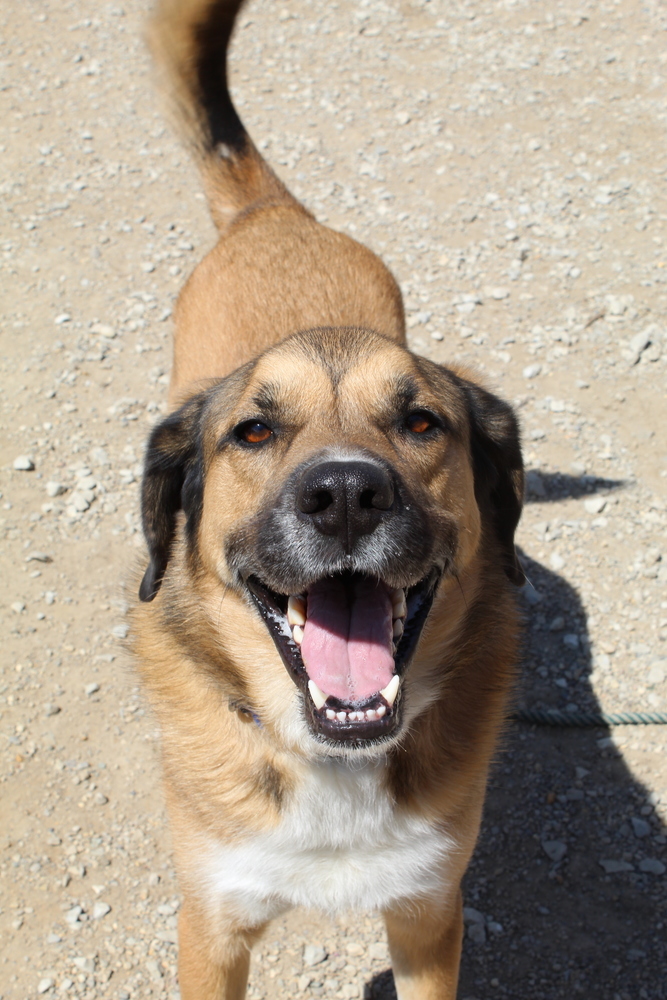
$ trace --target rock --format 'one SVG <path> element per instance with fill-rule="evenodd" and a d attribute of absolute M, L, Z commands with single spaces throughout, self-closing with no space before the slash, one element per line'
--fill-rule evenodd
<path fill-rule="evenodd" d="M 542 848 L 549 859 L 555 863 L 560 862 L 565 856 L 567 852 L 567 845 L 560 841 L 554 840 L 542 842 Z"/>
<path fill-rule="evenodd" d="M 651 831 L 651 826 L 646 820 L 636 817 L 631 817 L 631 825 L 635 836 L 640 839 L 650 835 Z"/>
<path fill-rule="evenodd" d="M 86 956 L 78 956 L 73 959 L 73 964 L 82 972 L 89 974 L 95 973 L 96 961 L 96 956 L 84 957 Z"/>
<path fill-rule="evenodd" d="M 90 501 L 81 493 L 77 491 L 73 493 L 70 499 L 70 506 L 73 511 L 76 512 L 82 513 L 89 509 L 90 505 Z"/>
<path fill-rule="evenodd" d="M 664 682 L 667 675 L 667 659 L 659 659 L 652 662 L 647 677 L 647 684 L 650 686 L 660 685 Z"/>
<path fill-rule="evenodd" d="M 61 707 L 56 704 L 47 702 L 44 706 L 44 712 L 47 717 L 55 716 L 61 712 Z"/>
<path fill-rule="evenodd" d="M 102 901 L 98 901 L 94 903 L 92 911 L 92 917 L 95 921 L 101 919 L 111 911 L 111 906 L 107 903 Z"/>
<path fill-rule="evenodd" d="M 389 957 L 388 947 L 386 943 L 382 942 L 374 942 L 369 946 L 368 953 L 370 958 L 377 961 L 386 961 Z"/>
<path fill-rule="evenodd" d="M 485 921 L 485 917 L 480 911 L 472 907 L 463 907 L 463 918 L 466 925 L 476 923 L 484 925 Z"/>
<path fill-rule="evenodd" d="M 486 942 L 486 930 L 484 924 L 477 923 L 473 923 L 468 926 L 467 933 L 467 937 L 475 944 L 482 944 Z"/>
<path fill-rule="evenodd" d="M 91 696 L 100 690 L 100 685 L 96 682 L 91 682 L 85 686 L 85 693 L 87 696 Z"/>
<path fill-rule="evenodd" d="M 611 860 L 601 860 L 598 862 L 607 874 L 614 874 L 626 872 L 630 872 L 635 870 L 634 866 L 628 862 L 609 859 Z"/>
<path fill-rule="evenodd" d="M 33 551 L 27 556 L 25 561 L 28 563 L 34 561 L 40 562 L 41 563 L 48 564 L 53 562 L 53 558 L 49 555 L 43 552 L 37 551 Z"/>
<path fill-rule="evenodd" d="M 321 945 L 309 944 L 304 946 L 303 955 L 303 964 L 307 967 L 312 967 L 320 964 L 327 959 L 327 951 Z"/>
<path fill-rule="evenodd" d="M 76 925 L 79 921 L 79 919 L 83 912 L 83 908 L 79 905 L 75 905 L 69 910 L 65 914 L 65 920 L 68 924 L 72 926 Z"/>
<path fill-rule="evenodd" d="M 535 470 L 529 470 L 526 474 L 525 481 L 527 494 L 538 497 L 546 497 L 546 490 L 541 474 Z"/>
<path fill-rule="evenodd" d="M 488 287 L 483 290 L 486 297 L 498 301 L 506 300 L 510 294 L 510 290 L 505 287 L 494 286 L 492 287 Z"/>
<path fill-rule="evenodd" d="M 305 992 L 308 988 L 313 980 L 312 976 L 305 974 L 299 976 L 297 982 L 298 988 L 300 992 Z"/>
<path fill-rule="evenodd" d="M 663 875 L 666 870 L 665 864 L 659 860 L 654 858 L 645 858 L 639 862 L 639 868 L 641 872 L 657 875 Z"/>
<path fill-rule="evenodd" d="M 563 644 L 570 648 L 575 649 L 579 649 L 579 635 L 572 633 L 567 633 L 562 637 Z"/>
<path fill-rule="evenodd" d="M 556 571 L 562 570 L 565 566 L 565 560 L 558 552 L 554 552 L 550 554 L 549 562 L 552 568 Z"/>
<path fill-rule="evenodd" d="M 115 638 L 120 639 L 125 639 L 129 632 L 129 625 L 125 623 L 120 623 L 112 627 L 111 633 Z"/>
<path fill-rule="evenodd" d="M 542 367 L 539 363 L 535 363 L 525 366 L 522 373 L 524 378 L 529 380 L 533 379 L 539 375 L 542 371 Z"/>
<path fill-rule="evenodd" d="M 13 611 L 18 614 L 23 613 L 26 609 L 26 603 L 19 601 L 14 601 L 10 606 Z"/>
<path fill-rule="evenodd" d="M 45 488 L 48 496 L 54 498 L 67 492 L 68 487 L 58 481 L 48 481 Z"/>
<path fill-rule="evenodd" d="M 40 994 L 44 994 L 53 988 L 54 984 L 54 980 L 51 978 L 44 978 L 39 981 L 37 988 L 37 992 Z"/>
<path fill-rule="evenodd" d="M 565 622 L 564 617 L 559 615 L 554 618 L 551 622 L 549 626 L 549 631 L 559 631 L 563 629 Z"/>
<path fill-rule="evenodd" d="M 607 501 L 605 497 L 601 496 L 593 496 L 584 500 L 583 505 L 587 513 L 594 515 L 601 513 L 605 508 Z"/>
<path fill-rule="evenodd" d="M 347 954 L 353 957 L 360 957 L 365 954 L 365 949 L 360 943 L 356 942 L 351 942 L 346 945 L 346 950 Z"/>
<path fill-rule="evenodd" d="M 99 323 L 94 323 L 90 328 L 91 333 L 104 337 L 107 339 L 114 339 L 116 336 L 116 332 L 113 327 L 107 324 Z"/>
<path fill-rule="evenodd" d="M 163 974 L 159 964 L 156 959 L 150 959 L 146 961 L 145 966 L 153 983 L 161 983 L 163 979 Z"/>
<path fill-rule="evenodd" d="M 13 469 L 17 471 L 32 471 L 36 468 L 34 461 L 31 456 L 21 455 L 14 459 L 13 464 Z"/>

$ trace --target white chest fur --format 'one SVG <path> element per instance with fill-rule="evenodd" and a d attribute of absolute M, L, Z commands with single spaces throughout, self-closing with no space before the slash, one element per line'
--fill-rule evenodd
<path fill-rule="evenodd" d="M 457 848 L 450 836 L 426 820 L 396 810 L 383 785 L 383 764 L 370 763 L 354 768 L 339 762 L 314 765 L 276 828 L 233 846 L 211 842 L 199 858 L 200 890 L 214 911 L 221 904 L 232 907 L 237 916 L 257 924 L 292 906 L 314 907 L 333 913 L 349 909 L 381 910 L 398 901 L 441 895 L 447 884 L 447 859 Z"/>

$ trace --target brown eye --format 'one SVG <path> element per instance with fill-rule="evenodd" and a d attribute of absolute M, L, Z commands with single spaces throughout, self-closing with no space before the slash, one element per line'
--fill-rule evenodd
<path fill-rule="evenodd" d="M 268 440 L 273 434 L 272 429 L 266 425 L 258 421 L 250 421 L 240 426 L 237 431 L 237 436 L 243 441 L 249 444 L 259 444 Z"/>
<path fill-rule="evenodd" d="M 423 434 L 435 427 L 436 423 L 430 414 L 421 411 L 410 414 L 406 420 L 406 426 L 409 431 L 415 434 Z"/>

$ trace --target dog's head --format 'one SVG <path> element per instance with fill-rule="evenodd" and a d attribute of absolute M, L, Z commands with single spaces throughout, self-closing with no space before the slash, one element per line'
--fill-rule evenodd
<path fill-rule="evenodd" d="M 512 543 L 522 504 L 523 476 L 517 424 L 509 406 L 462 374 L 438 366 L 369 331 L 321 329 L 295 335 L 192 399 L 154 428 L 149 442 L 142 492 L 142 513 L 150 560 L 140 588 L 141 601 L 153 601 L 164 579 L 174 601 L 185 587 L 198 594 L 203 614 L 208 606 L 207 628 L 216 629 L 220 647 L 243 670 L 254 713 L 279 717 L 281 699 L 286 713 L 325 749 L 380 746 L 400 733 L 403 721 L 403 679 L 415 654 L 436 593 L 458 582 L 483 551 L 484 566 L 518 584 L 524 580 Z M 172 584 L 169 568 L 178 535 L 181 557 L 178 578 Z"/>

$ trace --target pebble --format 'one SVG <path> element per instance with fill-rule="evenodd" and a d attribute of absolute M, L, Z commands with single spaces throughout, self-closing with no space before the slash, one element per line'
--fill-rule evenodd
<path fill-rule="evenodd" d="M 94 903 L 92 911 L 92 917 L 94 920 L 98 920 L 104 917 L 111 911 L 111 906 L 107 903 L 102 901 L 98 901 Z"/>
<path fill-rule="evenodd" d="M 50 481 L 46 483 L 45 489 L 48 496 L 54 498 L 67 492 L 67 486 L 57 481 Z"/>
<path fill-rule="evenodd" d="M 91 696 L 100 690 L 100 685 L 96 682 L 91 682 L 85 686 L 85 693 L 87 696 Z"/>
<path fill-rule="evenodd" d="M 26 603 L 19 601 L 15 601 L 10 606 L 13 611 L 18 614 L 23 613 L 26 609 Z"/>
<path fill-rule="evenodd" d="M 666 870 L 665 864 L 659 860 L 654 858 L 645 858 L 639 862 L 639 868 L 641 872 L 657 875 L 663 875 Z"/>
<path fill-rule="evenodd" d="M 327 957 L 327 951 L 323 946 L 315 944 L 308 944 L 304 946 L 303 953 L 303 964 L 307 967 L 313 967 L 325 961 Z"/>
<path fill-rule="evenodd" d="M 111 632 L 114 637 L 118 639 L 122 639 L 126 638 L 129 633 L 129 625 L 125 623 L 120 623 L 112 627 Z"/>
<path fill-rule="evenodd" d="M 44 706 L 44 712 L 47 717 L 55 716 L 61 712 L 61 707 L 54 703 L 49 703 L 47 702 Z"/>
<path fill-rule="evenodd" d="M 635 871 L 634 866 L 628 862 L 620 860 L 606 859 L 598 862 L 607 874 L 614 874 Z"/>
<path fill-rule="evenodd" d="M 542 366 L 537 363 L 533 364 L 530 364 L 524 367 L 522 373 L 524 378 L 530 380 L 536 378 L 540 374 L 542 370 Z"/>
<path fill-rule="evenodd" d="M 14 459 L 13 464 L 14 470 L 21 471 L 33 471 L 35 468 L 34 460 L 29 456 L 21 455 Z"/>
<path fill-rule="evenodd" d="M 39 981 L 37 988 L 37 992 L 40 994 L 44 994 L 53 988 L 54 984 L 54 980 L 50 978 L 44 978 Z"/>
<path fill-rule="evenodd" d="M 79 921 L 79 919 L 83 912 L 83 907 L 77 904 L 65 913 L 65 921 L 71 926 L 76 925 Z"/>
<path fill-rule="evenodd" d="M 565 856 L 567 852 L 567 845 L 561 841 L 555 840 L 542 842 L 542 848 L 549 859 L 555 863 L 560 862 Z"/>
<path fill-rule="evenodd" d="M 32 551 L 26 558 L 26 563 L 34 561 L 39 562 L 44 564 L 48 564 L 53 562 L 53 558 L 48 554 L 43 552 L 37 551 Z"/>
<path fill-rule="evenodd" d="M 601 513 L 605 508 L 607 501 L 605 497 L 601 496 L 593 496 L 595 497 L 590 497 L 584 500 L 583 505 L 586 512 L 593 515 Z"/>

